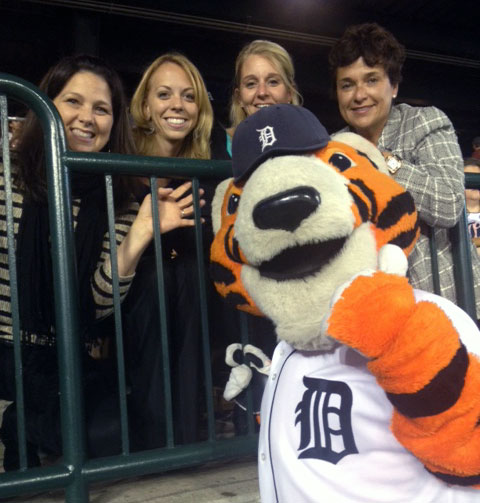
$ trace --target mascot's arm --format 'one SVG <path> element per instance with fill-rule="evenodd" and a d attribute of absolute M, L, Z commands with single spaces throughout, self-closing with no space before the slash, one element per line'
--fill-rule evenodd
<path fill-rule="evenodd" d="M 360 352 L 371 359 L 368 366 L 394 406 L 392 429 L 397 439 L 421 461 L 434 474 L 448 483 L 480 486 L 480 363 L 477 357 L 467 352 L 449 318 L 436 304 L 429 302 L 416 302 L 413 291 L 406 278 L 375 271 L 371 276 L 359 276 L 348 285 L 333 306 L 327 322 L 328 335 Z"/>

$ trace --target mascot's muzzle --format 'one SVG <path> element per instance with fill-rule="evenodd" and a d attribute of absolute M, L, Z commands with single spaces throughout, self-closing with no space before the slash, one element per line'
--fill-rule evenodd
<path fill-rule="evenodd" d="M 320 206 L 321 202 L 320 193 L 311 187 L 305 186 L 300 186 L 277 194 L 258 202 L 253 210 L 253 221 L 257 227 L 264 230 L 271 229 L 280 229 L 291 232 L 295 231 L 305 219 L 309 217 Z"/>
<path fill-rule="evenodd" d="M 307 186 L 298 186 L 262 200 L 255 205 L 252 214 L 253 220 L 257 228 L 264 230 L 282 230 L 293 232 L 311 215 L 320 208 L 321 202 L 320 193 L 314 188 Z M 345 244 L 346 238 L 342 237 L 322 242 L 312 242 L 287 248 L 272 258 L 257 265 L 258 270 L 261 276 L 279 281 L 285 281 L 304 278 L 310 275 L 318 273 L 332 258 L 337 255 Z"/>

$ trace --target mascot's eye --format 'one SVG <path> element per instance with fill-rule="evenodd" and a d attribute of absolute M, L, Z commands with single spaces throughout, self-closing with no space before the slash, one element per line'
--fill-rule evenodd
<path fill-rule="evenodd" d="M 354 164 L 351 159 L 349 159 L 346 155 L 339 153 L 335 153 L 330 157 L 328 162 L 337 168 L 341 171 L 343 171 L 353 166 Z"/>
<path fill-rule="evenodd" d="M 236 194 L 231 194 L 228 203 L 227 209 L 227 213 L 228 215 L 232 215 L 236 212 L 240 198 L 240 196 Z"/>

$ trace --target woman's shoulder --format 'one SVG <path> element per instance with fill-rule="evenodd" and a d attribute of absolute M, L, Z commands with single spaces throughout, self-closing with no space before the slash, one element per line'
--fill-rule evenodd
<path fill-rule="evenodd" d="M 384 138 L 384 142 L 386 146 L 391 146 L 392 143 L 397 145 L 402 144 L 409 145 L 411 149 L 415 145 L 423 141 L 426 137 L 430 137 L 440 132 L 442 136 L 446 134 L 452 137 L 452 141 L 455 137 L 455 131 L 450 120 L 444 112 L 433 106 L 419 107 L 406 104 L 400 104 L 393 107 L 388 121 L 383 134 Z"/>
<path fill-rule="evenodd" d="M 3 190 L 5 183 L 5 168 L 4 163 L 2 158 L 0 156 L 0 184 Z M 10 170 L 12 175 L 12 179 L 15 175 L 16 169 L 16 165 L 13 159 L 12 159 L 10 163 Z M 12 188 L 14 193 L 19 192 L 19 191 L 14 182 L 12 180 Z"/>
<path fill-rule="evenodd" d="M 5 170 L 3 161 L 0 157 L 0 199 L 1 215 L 5 215 L 5 204 L 7 196 L 6 192 L 5 181 Z M 12 194 L 12 199 L 14 204 L 14 208 L 18 208 L 13 211 L 21 211 L 20 209 L 23 205 L 23 195 L 22 191 L 18 188 L 13 179 L 11 184 Z M 13 175 L 15 166 L 12 162 L 11 167 L 11 171 Z"/>
<path fill-rule="evenodd" d="M 393 116 L 397 115 L 403 123 L 413 121 L 418 126 L 422 125 L 424 127 L 428 129 L 433 129 L 447 125 L 451 125 L 451 122 L 447 115 L 441 110 L 434 106 L 413 106 L 405 104 L 394 105 Z"/>

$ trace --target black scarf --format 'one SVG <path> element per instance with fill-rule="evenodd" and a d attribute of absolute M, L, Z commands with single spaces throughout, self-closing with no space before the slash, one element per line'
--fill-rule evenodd
<path fill-rule="evenodd" d="M 20 325 L 23 337 L 28 339 L 33 334 L 50 339 L 55 335 L 51 328 L 55 326 L 52 267 L 48 207 L 46 202 L 30 201 L 24 200 L 22 214 L 18 231 L 16 252 L 19 299 Z M 105 198 L 105 187 L 103 175 L 72 174 L 72 197 L 81 200 L 75 232 L 75 245 L 80 306 L 81 312 L 81 327 L 83 334 L 88 336 L 88 331 L 95 319 L 95 308 L 90 281 L 101 253 L 104 233 L 107 229 L 107 218 Z"/>

